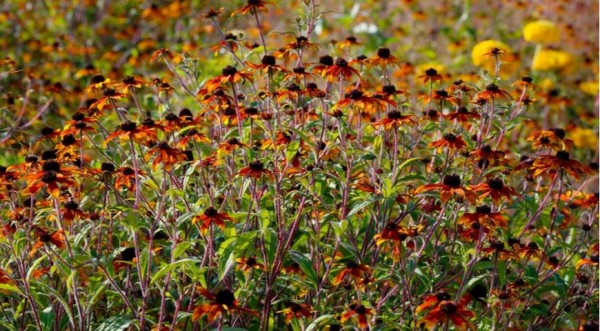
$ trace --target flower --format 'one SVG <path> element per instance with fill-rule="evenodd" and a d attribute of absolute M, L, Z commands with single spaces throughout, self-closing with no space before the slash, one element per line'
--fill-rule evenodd
<path fill-rule="evenodd" d="M 435 147 L 441 149 L 445 147 L 451 150 L 455 150 L 460 149 L 466 147 L 466 143 L 463 138 L 452 133 L 447 133 L 440 139 L 429 144 L 429 147 Z"/>
<path fill-rule="evenodd" d="M 252 11 L 255 12 L 258 10 L 262 11 L 267 12 L 268 10 L 266 6 L 271 4 L 273 3 L 267 1 L 261 0 L 248 0 L 246 5 L 232 12 L 231 17 L 233 17 L 237 15 L 245 15 Z"/>
<path fill-rule="evenodd" d="M 494 55 L 495 54 L 499 55 L 511 53 L 512 51 L 510 47 L 504 43 L 496 40 L 486 40 L 480 42 L 474 46 L 471 53 L 472 61 L 475 66 L 484 67 L 487 69 L 491 70 L 495 64 Z"/>
<path fill-rule="evenodd" d="M 566 52 L 556 50 L 542 49 L 535 54 L 532 64 L 532 70 L 546 71 L 565 68 L 571 64 L 574 60 L 572 55 Z"/>
<path fill-rule="evenodd" d="M 465 308 L 465 301 L 456 302 L 449 300 L 443 300 L 438 303 L 427 315 L 420 320 L 421 323 L 425 323 L 425 327 L 430 330 L 434 329 L 439 324 L 447 325 L 451 321 L 457 330 L 465 330 L 469 329 L 476 330 L 473 324 L 468 321 L 476 315 L 472 311 Z"/>
<path fill-rule="evenodd" d="M 234 221 L 227 213 L 219 213 L 216 209 L 212 207 L 208 207 L 201 215 L 197 215 L 193 217 L 192 222 L 194 224 L 199 222 L 201 223 L 200 227 L 201 231 L 205 231 L 209 228 L 211 224 L 214 224 L 223 230 L 225 227 L 225 221 Z"/>
<path fill-rule="evenodd" d="M 541 175 L 547 175 L 552 177 L 556 176 L 559 169 L 563 170 L 568 174 L 578 180 L 580 176 L 588 172 L 587 168 L 583 166 L 580 162 L 570 158 L 570 153 L 564 150 L 560 150 L 554 155 L 542 155 L 535 159 L 533 163 L 529 169 L 533 171 L 533 176 L 534 178 Z"/>
<path fill-rule="evenodd" d="M 399 65 L 399 61 L 396 57 L 392 55 L 389 48 L 383 47 L 385 48 L 380 48 L 378 49 L 375 57 L 369 60 L 370 65 L 377 65 L 382 67 L 386 67 L 389 65 Z"/>
<path fill-rule="evenodd" d="M 353 304 L 349 306 L 350 310 L 344 312 L 341 317 L 340 320 L 341 323 L 345 323 L 347 320 L 356 315 L 358 320 L 358 324 L 359 328 L 364 329 L 368 328 L 368 315 L 373 315 L 373 309 L 367 308 L 361 304 Z"/>
<path fill-rule="evenodd" d="M 471 187 L 473 192 L 479 193 L 479 199 L 483 199 L 488 196 L 490 196 L 494 203 L 499 203 L 502 198 L 506 198 L 508 201 L 512 201 L 512 196 L 521 196 L 512 188 L 504 185 L 503 181 L 499 178 L 495 178 Z"/>
<path fill-rule="evenodd" d="M 288 71 L 287 69 L 281 66 L 276 64 L 276 57 L 272 55 L 264 55 L 262 59 L 260 64 L 254 64 L 250 62 L 245 63 L 251 68 L 258 71 L 262 71 L 264 73 L 269 73 L 280 72 L 287 73 Z"/>
<path fill-rule="evenodd" d="M 390 129 L 399 127 L 404 124 L 409 126 L 413 126 L 417 123 L 414 119 L 414 115 L 404 115 L 398 110 L 392 110 L 388 112 L 387 117 L 383 118 L 372 123 L 372 125 L 376 127 L 383 126 L 386 130 L 390 130 Z"/>
<path fill-rule="evenodd" d="M 487 234 L 499 228 L 506 228 L 508 222 L 507 218 L 503 214 L 496 212 L 491 212 L 491 207 L 484 205 L 476 207 L 476 213 L 465 213 L 459 218 L 458 224 L 463 227 L 463 231 L 460 233 L 465 237 L 474 240 L 478 240 L 479 236 L 479 231 L 482 230 Z"/>
<path fill-rule="evenodd" d="M 356 282 L 360 280 L 364 275 L 369 274 L 371 270 L 369 266 L 363 264 L 357 263 L 354 261 L 348 261 L 345 266 L 334 278 L 331 285 L 338 285 L 344 281 L 350 275 Z"/>
<path fill-rule="evenodd" d="M 231 66 L 227 66 L 222 69 L 222 74 L 206 81 L 206 82 L 201 90 L 199 90 L 198 94 L 203 95 L 207 95 L 214 92 L 218 88 L 227 83 L 231 84 L 236 83 L 242 81 L 252 81 L 252 76 L 250 73 L 238 71 L 235 67 Z"/>
<path fill-rule="evenodd" d="M 434 184 L 428 184 L 418 187 L 414 192 L 414 194 L 418 194 L 427 192 L 432 191 L 440 191 L 440 200 L 444 203 L 454 196 L 458 196 L 462 198 L 466 198 L 468 200 L 472 203 L 474 203 L 476 199 L 476 195 L 472 192 L 470 187 L 463 187 L 461 184 L 461 180 L 459 176 L 454 174 L 452 175 L 446 175 L 444 178 L 442 183 Z"/>
<path fill-rule="evenodd" d="M 485 91 L 483 91 L 477 94 L 477 98 L 482 99 L 488 100 L 490 99 L 505 98 L 509 100 L 513 100 L 509 93 L 501 89 L 500 89 L 498 85 L 492 83 L 492 84 L 487 85 Z"/>
<path fill-rule="evenodd" d="M 353 89 L 353 90 L 346 94 L 345 97 L 336 103 L 335 108 L 336 109 L 349 106 L 354 107 L 363 113 L 372 114 L 378 110 L 384 107 L 386 102 L 390 103 L 388 100 L 375 98 L 365 95 L 362 91 L 357 89 Z"/>
<path fill-rule="evenodd" d="M 441 74 L 439 74 L 437 69 L 431 67 L 425 70 L 424 69 L 424 74 L 418 77 L 418 78 L 423 80 L 424 83 L 431 82 L 441 81 L 443 78 Z"/>
<path fill-rule="evenodd" d="M 72 178 L 74 174 L 75 168 L 71 167 L 63 167 L 57 160 L 52 159 L 43 163 L 41 171 L 29 175 L 25 175 L 25 179 L 29 182 L 28 186 L 25 188 L 24 193 L 31 194 L 33 195 L 45 186 L 48 193 L 54 197 L 58 197 L 60 194 L 60 189 L 58 183 L 67 186 L 71 186 L 75 183 Z"/>
<path fill-rule="evenodd" d="M 238 264 L 238 270 L 241 270 L 245 272 L 250 271 L 253 269 L 260 270 L 265 270 L 265 265 L 257 261 L 256 257 L 252 256 L 251 257 L 245 258 L 239 258 L 235 260 Z"/>
<path fill-rule="evenodd" d="M 121 189 L 125 188 L 129 191 L 135 191 L 136 187 L 135 184 L 135 170 L 130 167 L 122 167 L 117 170 L 117 174 L 114 185 L 116 189 Z M 137 175 L 141 176 L 145 174 L 143 171 L 139 170 Z"/>
<path fill-rule="evenodd" d="M 255 160 L 250 162 L 247 166 L 239 170 L 238 175 L 246 177 L 250 177 L 256 179 L 260 178 L 263 174 L 264 175 L 270 178 L 272 177 L 272 173 L 271 171 L 264 168 L 264 164 L 260 161 L 259 160 Z"/>
<path fill-rule="evenodd" d="M 173 165 L 187 160 L 186 154 L 182 150 L 170 147 L 166 141 L 164 141 L 159 143 L 154 147 L 149 150 L 144 156 L 144 160 L 148 161 L 152 156 L 157 155 L 152 163 L 153 170 L 157 168 L 158 164 L 162 163 L 166 171 L 170 171 Z"/>
<path fill-rule="evenodd" d="M 123 123 L 120 127 L 108 136 L 104 141 L 105 146 L 111 141 L 115 138 L 118 137 L 121 142 L 131 139 L 136 143 L 145 144 L 156 141 L 157 139 L 157 133 L 155 128 L 146 126 L 139 126 L 134 122 L 128 121 Z"/>
<path fill-rule="evenodd" d="M 60 249 L 64 249 L 66 247 L 65 240 L 64 232 L 61 230 L 56 230 L 51 233 L 46 230 L 39 227 L 34 228 L 34 233 L 37 238 L 37 242 L 33 245 L 29 255 L 31 257 L 35 254 L 38 249 L 42 247 L 47 243 L 51 243 L 55 246 Z"/>
<path fill-rule="evenodd" d="M 342 58 L 338 58 L 334 65 L 328 66 L 322 69 L 322 75 L 328 79 L 326 80 L 332 83 L 338 81 L 339 79 L 343 79 L 348 80 L 354 75 L 361 77 L 358 70 L 350 66 L 346 60 Z"/>
<path fill-rule="evenodd" d="M 302 303 L 300 304 L 293 302 L 288 303 L 286 308 L 278 312 L 285 314 L 285 323 L 288 324 L 291 322 L 292 318 L 300 319 L 301 318 L 310 318 L 312 310 L 312 306 L 308 304 Z"/>
<path fill-rule="evenodd" d="M 599 85 L 598 81 L 584 81 L 586 82 L 581 82 L 579 85 L 580 90 L 589 95 L 593 96 L 597 96 L 599 93 Z"/>
<path fill-rule="evenodd" d="M 579 128 L 575 128 L 571 130 L 569 135 L 572 139 L 574 145 L 579 148 L 586 148 L 591 150 L 595 150 L 598 146 L 599 141 L 598 140 L 598 134 L 591 129 Z"/>
<path fill-rule="evenodd" d="M 226 289 L 219 290 L 216 294 L 210 293 L 207 289 L 199 287 L 197 291 L 211 302 L 198 305 L 194 310 L 192 316 L 192 320 L 196 321 L 206 315 L 209 323 L 211 323 L 224 314 L 229 312 L 236 311 L 243 313 L 251 314 L 257 317 L 260 317 L 258 313 L 254 311 L 241 307 L 232 292 Z"/>
<path fill-rule="evenodd" d="M 553 22 L 546 20 L 540 20 L 532 22 L 525 25 L 523 29 L 523 38 L 527 41 L 543 44 L 558 42 L 561 38 L 559 30 Z"/>

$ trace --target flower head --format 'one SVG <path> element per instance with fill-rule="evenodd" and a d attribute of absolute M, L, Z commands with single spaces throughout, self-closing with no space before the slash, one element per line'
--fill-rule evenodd
<path fill-rule="evenodd" d="M 523 38 L 527 41 L 543 44 L 547 44 L 557 42 L 561 40 L 560 32 L 556 25 L 552 22 L 547 20 L 539 20 L 532 22 L 528 23 L 523 29 Z"/>

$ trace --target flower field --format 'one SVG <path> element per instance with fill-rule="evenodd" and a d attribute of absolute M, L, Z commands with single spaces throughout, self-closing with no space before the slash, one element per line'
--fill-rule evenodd
<path fill-rule="evenodd" d="M 239 330 L 546 330 L 599 330 L 598 153 L 598 1 L 333 1 L 329 0 L 139 1 L 12 1 L 0 5 L 0 184 L 0 330 L 138 331 Z"/>

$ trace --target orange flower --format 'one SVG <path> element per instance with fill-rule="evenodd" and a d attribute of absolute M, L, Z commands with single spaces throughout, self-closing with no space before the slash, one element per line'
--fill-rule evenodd
<path fill-rule="evenodd" d="M 358 41 L 356 37 L 351 35 L 351 36 L 346 37 L 344 41 L 337 43 L 339 48 L 341 49 L 348 48 L 353 46 L 357 46 L 363 44 L 359 42 Z"/>
<path fill-rule="evenodd" d="M 465 198 L 472 203 L 475 203 L 476 195 L 472 192 L 470 187 L 463 187 L 461 184 L 461 178 L 457 175 L 446 175 L 444 178 L 442 183 L 434 184 L 428 184 L 418 187 L 414 192 L 414 194 L 418 194 L 431 191 L 440 191 L 440 200 L 444 203 L 451 199 L 454 195 Z"/>
<path fill-rule="evenodd" d="M 349 276 L 353 278 L 356 283 L 364 276 L 372 271 L 369 266 L 363 264 L 359 264 L 353 261 L 350 261 L 345 264 L 345 268 L 342 269 L 334 278 L 331 284 L 337 286 Z"/>
<path fill-rule="evenodd" d="M 425 71 L 425 74 L 418 77 L 419 79 L 423 79 L 423 83 L 432 82 L 441 81 L 443 77 L 438 73 L 436 69 L 432 68 L 430 68 Z"/>
<path fill-rule="evenodd" d="M 387 113 L 387 117 L 376 121 L 371 124 L 376 127 L 383 126 L 386 130 L 390 130 L 390 129 L 399 127 L 404 124 L 411 126 L 413 126 L 417 123 L 414 119 L 414 115 L 404 115 L 398 110 L 392 110 Z"/>
<path fill-rule="evenodd" d="M 227 66 L 222 69 L 222 75 L 210 79 L 205 83 L 203 88 L 197 94 L 206 95 L 211 93 L 224 84 L 229 83 L 231 84 L 247 80 L 252 82 L 252 78 L 251 74 L 244 72 L 239 72 L 235 67 L 231 66 Z"/>
<path fill-rule="evenodd" d="M 389 48 L 379 48 L 375 57 L 369 60 L 369 64 L 373 65 L 377 65 L 382 67 L 386 67 L 389 65 L 399 65 L 399 61 L 396 57 L 392 55 Z"/>
<path fill-rule="evenodd" d="M 159 143 L 153 148 L 148 151 L 144 157 L 144 161 L 148 161 L 152 156 L 157 155 L 152 163 L 153 170 L 157 168 L 158 164 L 162 163 L 166 171 L 170 171 L 175 163 L 182 162 L 187 160 L 187 156 L 182 150 L 170 147 L 168 143 L 164 141 Z"/>
<path fill-rule="evenodd" d="M 206 231 L 212 223 L 222 229 L 226 228 L 225 227 L 225 221 L 234 221 L 227 213 L 219 213 L 214 207 L 209 207 L 200 215 L 193 216 L 192 223 L 202 222 L 201 223 L 200 227 L 202 231 Z"/>
<path fill-rule="evenodd" d="M 476 157 L 477 163 L 480 168 L 487 168 L 490 164 L 493 165 L 499 160 L 504 158 L 505 153 L 501 151 L 494 151 L 489 145 L 485 145 L 479 149 L 473 151 L 469 153 L 469 157 Z"/>
<path fill-rule="evenodd" d="M 423 103 L 426 104 L 433 100 L 450 102 L 448 103 L 452 104 L 456 104 L 458 102 L 457 98 L 450 95 L 449 92 L 443 89 L 433 91 L 431 98 L 429 95 L 423 95 L 419 98 L 421 98 Z"/>
<path fill-rule="evenodd" d="M 104 141 L 105 146 L 111 141 L 115 138 L 118 137 L 121 142 L 131 139 L 135 142 L 146 145 L 157 140 L 157 133 L 155 128 L 146 126 L 138 126 L 135 122 L 127 121 L 120 125 L 120 128 L 116 130 L 107 137 Z"/>
<path fill-rule="evenodd" d="M 499 88 L 498 85 L 492 83 L 486 86 L 486 90 L 477 94 L 477 98 L 488 100 L 492 99 L 505 98 L 509 100 L 513 100 L 512 99 L 511 95 L 507 92 Z"/>
<path fill-rule="evenodd" d="M 286 308 L 278 312 L 285 314 L 285 324 L 289 324 L 293 318 L 297 319 L 306 318 L 310 318 L 312 311 L 312 306 L 308 304 L 302 303 L 300 304 L 293 302 L 288 303 Z"/>
<path fill-rule="evenodd" d="M 233 17 L 237 15 L 245 15 L 251 12 L 253 13 L 257 11 L 262 11 L 267 12 L 268 10 L 266 6 L 271 4 L 273 3 L 262 0 L 247 0 L 247 5 L 244 6 L 232 12 L 231 17 Z"/>
<path fill-rule="evenodd" d="M 36 253 L 38 249 L 44 246 L 45 244 L 50 243 L 60 249 L 64 249 L 66 244 L 65 243 L 65 239 L 63 230 L 57 230 L 51 233 L 41 228 L 37 227 L 34 229 L 34 233 L 37 238 L 36 242 L 33 246 L 29 254 L 30 258 Z"/>
<path fill-rule="evenodd" d="M 353 89 L 353 90 L 345 95 L 345 98 L 340 100 L 335 106 L 336 110 L 338 108 L 351 106 L 362 112 L 362 113 L 373 114 L 378 110 L 383 108 L 386 102 L 389 103 L 388 101 L 367 96 L 361 91 L 357 89 Z"/>
<path fill-rule="evenodd" d="M 356 315 L 356 317 L 358 320 L 358 324 L 359 328 L 363 329 L 367 329 L 368 325 L 368 316 L 373 314 L 373 309 L 367 308 L 361 304 L 353 304 L 349 306 L 350 310 L 344 312 L 341 317 L 340 322 L 344 324 L 347 320 Z"/>
<path fill-rule="evenodd" d="M 349 80 L 353 75 L 360 76 L 359 71 L 350 66 L 346 60 L 342 58 L 338 58 L 334 65 L 328 66 L 322 69 L 322 74 L 328 81 L 332 83 L 337 81 L 340 79 Z"/>
<path fill-rule="evenodd" d="M 555 156 L 551 155 L 542 155 L 535 159 L 533 163 L 529 169 L 533 171 L 533 176 L 534 178 L 540 175 L 546 175 L 552 177 L 556 176 L 559 169 L 561 169 L 574 178 L 579 179 L 580 175 L 586 174 L 589 170 L 576 160 L 570 159 L 570 154 L 566 151 L 562 150 L 557 152 Z"/>
<path fill-rule="evenodd" d="M 484 183 L 481 183 L 472 187 L 472 191 L 480 193 L 479 198 L 481 200 L 490 195 L 494 203 L 499 203 L 502 198 L 506 198 L 508 201 L 512 201 L 512 196 L 521 196 L 513 188 L 505 186 L 501 179 L 495 178 L 496 179 L 491 179 Z"/>
<path fill-rule="evenodd" d="M 482 248 L 482 252 L 486 254 L 492 254 L 497 255 L 499 260 L 508 260 L 514 258 L 515 254 L 511 251 L 505 248 L 505 244 L 501 241 L 493 237 L 488 239 L 489 247 Z"/>
<path fill-rule="evenodd" d="M 445 115 L 446 118 L 450 120 L 455 120 L 460 123 L 466 123 L 472 120 L 476 119 L 480 119 L 481 116 L 475 111 L 469 111 L 466 107 L 462 106 L 463 107 L 460 107 L 454 112 Z"/>
<path fill-rule="evenodd" d="M 256 179 L 261 178 L 262 174 L 269 178 L 273 177 L 272 172 L 264 168 L 264 164 L 259 160 L 255 160 L 250 162 L 247 166 L 240 169 L 238 175 L 246 177 L 250 177 Z"/>
<path fill-rule="evenodd" d="M 252 269 L 264 271 L 265 269 L 265 265 L 257 261 L 256 257 L 252 256 L 248 258 L 239 258 L 235 260 L 238 264 L 237 269 L 246 272 L 251 271 Z"/>
<path fill-rule="evenodd" d="M 301 82 L 306 80 L 307 79 L 312 79 L 316 76 L 314 74 L 306 71 L 304 67 L 299 66 L 292 69 L 292 72 L 289 72 L 284 78 L 284 80 L 293 80 L 297 82 Z"/>
<path fill-rule="evenodd" d="M 591 246 L 588 250 L 589 258 L 584 258 L 579 260 L 576 265 L 576 269 L 578 269 L 586 265 L 594 266 L 598 266 L 599 262 L 599 244 L 597 243 Z"/>
<path fill-rule="evenodd" d="M 0 284 L 6 284 L 10 285 L 14 284 L 14 282 L 10 276 L 4 270 L 0 268 Z"/>
<path fill-rule="evenodd" d="M 84 212 L 79 209 L 79 204 L 72 200 L 70 200 L 64 203 L 64 207 L 61 211 L 64 222 L 65 220 L 65 225 L 69 225 L 75 220 L 81 219 L 85 219 L 89 217 L 88 213 Z"/>
<path fill-rule="evenodd" d="M 475 330 L 474 325 L 468 321 L 476 316 L 472 311 L 465 308 L 465 302 L 456 302 L 448 300 L 443 300 L 438 303 L 435 308 L 430 311 L 427 315 L 420 320 L 421 323 L 425 323 L 425 327 L 430 330 L 434 329 L 439 324 L 447 325 L 448 323 L 452 322 L 457 330 L 465 330 L 469 329 Z"/>
<path fill-rule="evenodd" d="M 499 228 L 506 228 L 508 220 L 503 214 L 496 212 L 491 212 L 491 208 L 486 205 L 476 207 L 476 213 L 464 213 L 459 220 L 458 223 L 464 230 L 460 232 L 463 236 L 472 240 L 478 240 L 479 236 L 479 231 L 483 230 L 487 234 Z"/>
<path fill-rule="evenodd" d="M 192 316 L 192 321 L 197 321 L 205 315 L 207 315 L 208 321 L 210 323 L 223 316 L 223 314 L 235 311 L 242 313 L 251 314 L 257 317 L 261 316 L 257 312 L 241 307 L 232 292 L 226 289 L 223 289 L 214 294 L 203 288 L 198 288 L 199 293 L 210 301 L 210 302 L 198 305 L 194 310 Z"/>
<path fill-rule="evenodd" d="M 128 167 L 122 167 L 117 170 L 118 173 L 115 180 L 115 188 L 118 189 L 126 188 L 129 191 L 135 191 L 136 187 L 135 186 L 135 169 Z M 138 173 L 139 177 L 145 174 L 141 170 Z"/>
<path fill-rule="evenodd" d="M 527 138 L 527 141 L 533 142 L 533 146 L 537 148 L 551 148 L 555 150 L 560 150 L 569 148 L 573 146 L 573 141 L 568 139 L 564 139 L 566 134 L 565 130 L 558 128 L 551 128 L 553 129 L 539 131 L 535 132 Z"/>
<path fill-rule="evenodd" d="M 101 111 L 108 107 L 112 106 L 114 101 L 114 100 L 118 100 L 122 98 L 127 96 L 127 94 L 121 93 L 111 88 L 106 88 L 103 93 L 103 97 L 99 99 L 91 105 L 90 104 L 90 108 L 96 108 Z"/>
<path fill-rule="evenodd" d="M 429 144 L 429 147 L 435 147 L 441 150 L 444 146 L 450 150 L 454 150 L 461 149 L 466 147 L 466 143 L 463 138 L 452 133 L 447 133 L 440 139 Z"/>
<path fill-rule="evenodd" d="M 289 71 L 283 67 L 276 64 L 276 60 L 275 56 L 271 55 L 264 55 L 262 59 L 260 64 L 255 64 L 248 62 L 245 63 L 252 69 L 260 71 L 264 73 L 270 73 L 279 72 L 286 73 Z"/>
<path fill-rule="evenodd" d="M 27 187 L 25 188 L 24 193 L 33 195 L 38 192 L 41 188 L 45 186 L 48 193 L 54 197 L 58 197 L 60 193 L 59 183 L 66 186 L 71 186 L 75 184 L 73 177 L 75 168 L 71 167 L 62 167 L 58 161 L 54 160 L 49 160 L 43 163 L 41 171 L 31 174 L 25 176 L 25 178 L 29 183 Z"/>

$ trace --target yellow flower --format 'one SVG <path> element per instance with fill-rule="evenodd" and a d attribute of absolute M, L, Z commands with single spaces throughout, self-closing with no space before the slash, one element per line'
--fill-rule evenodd
<path fill-rule="evenodd" d="M 568 133 L 573 142 L 576 147 L 581 148 L 585 148 L 594 149 L 598 148 L 598 144 L 599 142 L 597 133 L 590 129 L 578 128 L 574 128 Z"/>
<path fill-rule="evenodd" d="M 428 62 L 430 63 L 425 63 L 417 66 L 417 70 L 416 71 L 417 75 L 424 75 L 426 70 L 432 68 L 436 70 L 438 74 L 444 73 L 445 69 L 444 65 L 438 63 L 432 62 Z"/>
<path fill-rule="evenodd" d="M 513 52 L 506 44 L 500 41 L 491 39 L 489 40 L 485 40 L 481 42 L 474 46 L 471 52 L 471 59 L 473 60 L 473 64 L 479 67 L 488 67 L 490 64 L 493 68 L 495 61 L 494 56 L 491 54 L 492 50 L 497 49 L 506 54 Z"/>
<path fill-rule="evenodd" d="M 573 62 L 573 58 L 571 54 L 562 51 L 542 49 L 535 54 L 532 65 L 532 70 L 542 70 L 540 71 L 559 69 L 565 68 Z"/>
<path fill-rule="evenodd" d="M 553 22 L 545 20 L 539 20 L 537 21 L 531 22 L 526 25 L 523 30 L 523 36 L 525 40 L 537 43 L 545 44 L 552 43 L 560 41 L 560 31 Z"/>
<path fill-rule="evenodd" d="M 594 96 L 598 95 L 599 91 L 599 85 L 598 81 L 585 81 L 587 82 L 582 82 L 579 84 L 579 88 L 585 93 Z"/>

